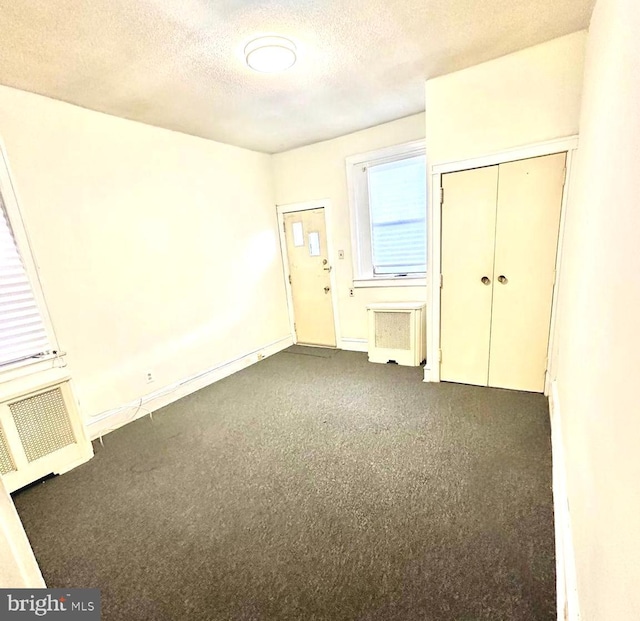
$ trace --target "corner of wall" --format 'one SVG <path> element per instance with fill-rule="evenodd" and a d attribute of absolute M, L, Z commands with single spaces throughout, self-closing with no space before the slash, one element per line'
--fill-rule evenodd
<path fill-rule="evenodd" d="M 580 607 L 577 586 L 576 566 L 571 519 L 566 483 L 567 477 L 561 419 L 561 411 L 557 381 L 552 381 L 549 399 L 549 405 L 551 428 L 553 474 L 553 490 L 556 554 L 557 621 L 580 621 Z"/>

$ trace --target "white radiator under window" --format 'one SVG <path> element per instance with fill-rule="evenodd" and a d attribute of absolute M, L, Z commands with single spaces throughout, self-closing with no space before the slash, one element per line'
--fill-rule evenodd
<path fill-rule="evenodd" d="M 367 306 L 368 314 L 368 349 L 369 361 L 379 363 L 395 362 L 400 365 L 409 366 L 420 366 L 425 359 L 426 344 L 425 339 L 425 303 L 384 303 L 382 304 L 372 304 Z"/>
<path fill-rule="evenodd" d="M 11 492 L 52 473 L 60 474 L 92 458 L 93 452 L 75 404 L 69 378 L 59 375 L 46 382 L 38 381 L 34 377 L 11 383 L 10 388 L 2 387 L 0 394 L 0 474 L 7 489 Z"/>

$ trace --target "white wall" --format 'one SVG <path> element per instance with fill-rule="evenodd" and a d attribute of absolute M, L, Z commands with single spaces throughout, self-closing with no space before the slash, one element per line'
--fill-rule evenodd
<path fill-rule="evenodd" d="M 44 588 L 45 584 L 23 527 L 11 498 L 0 477 L 0 588 Z"/>
<path fill-rule="evenodd" d="M 348 156 L 419 139 L 424 137 L 424 114 L 419 114 L 341 137 L 292 150 L 273 156 L 273 165 L 277 204 L 288 204 L 321 199 L 330 199 L 332 210 L 332 237 L 336 256 L 329 258 L 335 270 L 338 292 L 338 310 L 342 338 L 367 339 L 366 305 L 374 302 L 425 301 L 425 287 L 397 287 L 359 288 L 354 290 L 354 297 L 349 297 L 349 289 L 353 287 L 353 277 L 349 205 L 345 161 Z M 337 254 L 339 250 L 344 250 L 345 258 L 339 261 Z M 350 343 L 343 343 L 344 348 L 350 348 Z"/>
<path fill-rule="evenodd" d="M 101 114 L 21 91 L 0 86 L 0 135 L 4 141 L 18 196 L 43 281 L 44 291 L 62 349 L 66 351 L 83 413 L 88 418 L 289 335 L 281 261 L 279 250 L 270 156 Z M 156 376 L 154 384 L 146 384 L 146 370 L 152 370 Z"/>
<path fill-rule="evenodd" d="M 640 619 L 640 398 L 638 391 L 640 372 L 640 131 L 640 3 L 635 0 L 598 0 L 591 23 L 586 64 L 580 132 L 580 171 L 567 217 L 561 287 L 557 384 L 568 474 L 568 493 L 574 539 L 580 604 L 583 621 L 630 621 Z"/>
<path fill-rule="evenodd" d="M 582 31 L 450 74 L 426 81 L 426 133 L 427 157 L 431 165 L 480 156 L 534 143 L 578 133 L 586 31 Z"/>

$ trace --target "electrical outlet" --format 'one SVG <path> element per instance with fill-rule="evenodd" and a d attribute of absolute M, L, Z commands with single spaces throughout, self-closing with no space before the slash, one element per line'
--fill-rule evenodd
<path fill-rule="evenodd" d="M 339 250 L 338 253 L 338 258 L 340 259 L 344 259 L 344 250 Z"/>
<path fill-rule="evenodd" d="M 146 374 L 146 379 L 147 383 L 153 383 L 155 380 L 155 376 L 153 372 L 154 371 L 147 371 Z"/>
<path fill-rule="evenodd" d="M 349 290 L 349 295 L 350 297 L 354 297 L 354 290 L 355 289 L 351 288 Z"/>

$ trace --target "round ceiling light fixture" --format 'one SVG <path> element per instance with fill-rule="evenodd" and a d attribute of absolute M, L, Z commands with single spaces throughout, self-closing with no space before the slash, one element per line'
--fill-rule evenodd
<path fill-rule="evenodd" d="M 247 44 L 244 50 L 247 65 L 256 71 L 268 73 L 283 71 L 288 69 L 294 65 L 296 61 L 296 47 L 293 42 L 283 37 L 277 36 L 264 36 L 253 40 Z"/>

